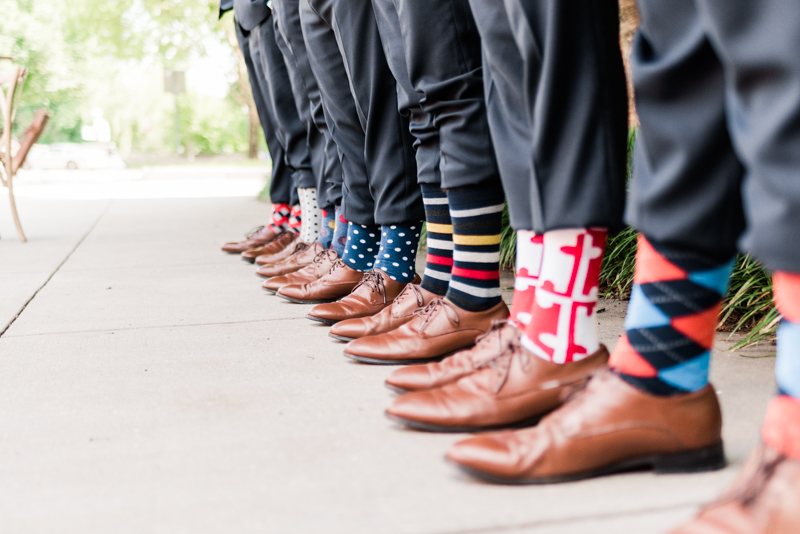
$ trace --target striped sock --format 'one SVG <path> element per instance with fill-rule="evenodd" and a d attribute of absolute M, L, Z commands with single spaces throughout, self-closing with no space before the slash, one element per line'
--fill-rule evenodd
<path fill-rule="evenodd" d="M 544 234 L 536 235 L 534 231 L 518 230 L 516 234 L 516 258 L 514 292 L 509 321 L 521 328 L 529 324 L 535 300 L 535 293 L 542 264 L 544 244 Z"/>
<path fill-rule="evenodd" d="M 427 250 L 426 265 L 421 286 L 432 293 L 442 296 L 446 295 L 451 277 L 451 271 L 453 264 L 453 243 L 452 239 L 453 227 L 450 216 L 447 195 L 438 185 L 430 184 L 420 184 L 425 209 L 427 236 Z"/>
<path fill-rule="evenodd" d="M 297 188 L 302 216 L 302 223 L 300 233 L 302 240 L 307 243 L 312 243 L 318 238 L 320 231 L 322 215 L 317 200 L 317 192 L 316 188 Z"/>
<path fill-rule="evenodd" d="M 347 239 L 342 258 L 348 267 L 360 271 L 365 271 L 373 269 L 381 241 L 381 230 L 379 226 L 371 225 L 360 225 L 350 222 L 348 225 Z"/>
<path fill-rule="evenodd" d="M 655 395 L 672 395 L 700 390 L 707 384 L 710 358 L 721 301 L 726 291 L 734 260 L 722 264 L 687 251 L 656 250 L 644 236 L 639 236 L 634 284 L 625 322 L 625 333 L 620 339 L 611 356 L 610 364 L 622 379 L 640 389 Z"/>
<path fill-rule="evenodd" d="M 289 205 L 284 203 L 273 204 L 273 212 L 271 217 L 271 221 L 268 225 L 268 228 L 275 233 L 280 233 L 289 229 L 288 225 L 291 209 Z"/>
<path fill-rule="evenodd" d="M 339 255 L 340 259 L 344 254 L 346 244 L 349 225 L 348 221 L 343 217 L 341 206 L 336 206 L 334 215 L 335 219 L 335 226 L 331 249 L 335 251 Z"/>
<path fill-rule="evenodd" d="M 559 364 L 578 361 L 595 353 L 599 348 L 599 342 L 597 338 L 595 313 L 598 296 L 599 277 L 607 233 L 604 229 L 581 229 L 550 230 L 542 235 L 543 246 L 541 267 L 537 282 L 530 320 L 521 341 L 523 346 L 541 358 Z"/>
<path fill-rule="evenodd" d="M 800 274 L 779 271 L 773 274 L 773 288 L 776 305 L 783 318 L 778 330 L 777 343 L 776 376 L 780 394 L 773 400 L 768 408 L 761 436 L 766 444 L 794 459 L 800 459 Z"/>
<path fill-rule="evenodd" d="M 411 224 L 383 225 L 381 229 L 381 241 L 374 268 L 384 271 L 392 280 L 407 283 L 413 281 L 415 274 L 415 262 L 418 246 L 422 221 Z"/>
<path fill-rule="evenodd" d="M 335 226 L 335 211 L 332 209 L 321 209 L 322 221 L 320 227 L 320 232 L 317 241 L 326 249 L 332 248 Z"/>
<path fill-rule="evenodd" d="M 479 185 L 447 190 L 453 227 L 454 261 L 446 298 L 460 308 L 470 311 L 483 311 L 493 307 L 501 302 L 501 291 L 499 283 L 499 263 L 502 217 L 504 198 L 502 188 L 493 186 Z"/>
<path fill-rule="evenodd" d="M 287 223 L 288 229 L 296 233 L 299 233 L 302 225 L 302 210 L 299 204 L 292 207 L 290 215 Z"/>

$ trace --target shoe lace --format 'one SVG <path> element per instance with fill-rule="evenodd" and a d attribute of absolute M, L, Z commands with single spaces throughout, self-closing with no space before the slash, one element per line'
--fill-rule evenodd
<path fill-rule="evenodd" d="M 765 489 L 775 473 L 780 464 L 786 460 L 787 456 L 783 453 L 779 453 L 773 458 L 767 458 L 766 454 L 767 448 L 762 446 L 761 454 L 756 468 L 748 480 L 739 488 L 723 496 L 705 507 L 708 508 L 734 501 L 740 502 L 744 507 L 748 507 L 755 503 L 755 502 Z"/>
<path fill-rule="evenodd" d="M 296 245 L 294 250 L 291 255 L 295 255 L 300 253 L 306 250 L 311 247 L 311 244 L 305 243 L 306 242 L 301 242 Z"/>
<path fill-rule="evenodd" d="M 418 330 L 421 334 L 430 322 L 436 313 L 440 311 L 445 314 L 452 324 L 456 326 L 459 325 L 460 321 L 458 314 L 454 306 L 442 298 L 432 300 L 426 307 L 414 311 L 413 314 L 424 318 Z"/>
<path fill-rule="evenodd" d="M 248 239 L 252 237 L 258 233 L 266 227 L 262 225 L 254 228 L 247 232 L 245 236 Z"/>
<path fill-rule="evenodd" d="M 412 294 L 416 297 L 417 307 L 420 308 L 424 305 L 424 296 L 419 288 L 416 284 L 408 283 L 404 288 L 398 295 L 395 299 L 395 302 L 400 302 L 407 295 L 412 295 Z"/>
<path fill-rule="evenodd" d="M 530 363 L 530 356 L 528 352 L 523 350 L 517 338 L 508 339 L 504 339 L 502 335 L 498 332 L 497 337 L 498 346 L 497 353 L 494 357 L 483 363 L 476 366 L 476 369 L 491 368 L 496 374 L 498 378 L 493 389 L 494 394 L 499 393 L 508 381 L 513 359 L 518 356 L 523 370 L 528 370 Z M 494 330 L 500 329 L 505 325 L 505 321 L 498 324 L 493 324 L 492 328 L 483 336 L 479 342 L 489 335 Z"/>
<path fill-rule="evenodd" d="M 378 272 L 380 271 L 372 270 L 363 273 L 363 280 L 352 290 L 354 292 L 363 285 L 367 287 L 373 292 L 377 291 L 382 296 L 384 305 L 387 302 L 384 277 Z"/>
<path fill-rule="evenodd" d="M 341 259 L 337 259 L 333 264 L 330 269 L 329 268 L 328 274 L 332 273 L 336 270 L 340 268 L 346 267 L 346 263 Z"/>
<path fill-rule="evenodd" d="M 327 249 L 320 252 L 316 255 L 312 261 L 312 263 L 318 265 L 322 264 L 325 259 L 329 259 L 335 261 L 334 258 L 338 258 L 338 254 L 334 251 L 329 249 Z"/>

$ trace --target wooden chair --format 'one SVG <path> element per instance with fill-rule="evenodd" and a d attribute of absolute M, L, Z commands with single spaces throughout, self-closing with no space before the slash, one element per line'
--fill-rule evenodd
<path fill-rule="evenodd" d="M 11 131 L 25 80 L 27 76 L 27 71 L 24 67 L 12 66 L 10 72 L 0 74 L 0 114 L 3 120 L 3 128 L 0 140 L 0 181 L 9 191 L 10 208 L 19 238 L 22 243 L 27 241 L 21 225 L 15 201 L 13 189 L 13 179 L 20 167 L 21 168 L 30 149 L 40 136 L 49 118 L 47 113 L 43 108 L 37 111 L 31 124 L 24 134 L 16 153 L 12 155 L 12 140 Z M 0 57 L 0 60 L 14 61 L 11 57 Z"/>

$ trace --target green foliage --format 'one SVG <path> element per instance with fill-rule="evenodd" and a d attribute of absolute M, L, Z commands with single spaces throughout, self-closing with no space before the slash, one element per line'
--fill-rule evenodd
<path fill-rule="evenodd" d="M 248 116 L 242 112 L 241 106 L 237 105 L 230 97 L 222 100 L 207 96 L 187 94 L 179 97 L 179 122 L 182 139 L 187 150 L 194 154 L 229 154 L 237 152 L 245 152 L 248 147 Z M 165 143 L 169 144 L 173 140 L 170 132 Z"/>

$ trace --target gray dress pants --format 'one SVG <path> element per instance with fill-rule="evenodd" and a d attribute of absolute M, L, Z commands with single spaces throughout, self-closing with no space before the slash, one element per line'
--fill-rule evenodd
<path fill-rule="evenodd" d="M 627 158 L 627 127 L 628 113 L 626 84 L 618 38 L 619 20 L 616 0 L 469 0 L 482 40 L 485 65 L 484 81 L 490 127 L 514 229 L 542 232 L 564 228 L 603 227 L 613 232 L 623 228 Z"/>
<path fill-rule="evenodd" d="M 277 137 L 274 120 L 267 105 L 267 97 L 263 79 L 259 74 L 261 70 L 260 50 L 251 51 L 249 36 L 249 32 L 246 32 L 235 22 L 236 34 L 239 46 L 243 54 L 256 107 L 272 162 L 272 173 L 270 183 L 270 199 L 273 204 L 297 204 L 298 198 L 291 171 L 285 161 L 285 152 Z M 254 63 L 253 56 L 253 51 L 258 59 Z M 258 62 L 259 68 L 255 69 Z"/>
<path fill-rule="evenodd" d="M 770 269 L 800 272 L 800 249 L 797 238 L 800 227 L 800 2 L 790 0 L 638 0 L 643 22 L 634 44 L 632 63 L 641 126 L 637 142 L 628 219 L 654 243 L 696 252 L 713 258 L 728 259 L 739 249 L 751 253 Z"/>
<path fill-rule="evenodd" d="M 398 113 L 397 84 L 387 64 L 379 37 L 371 3 L 355 0 L 301 0 L 301 22 L 311 65 L 317 80 L 330 130 L 339 150 L 344 174 L 342 209 L 347 220 L 360 224 L 388 224 L 422 220 L 424 215 L 420 189 L 417 184 L 415 156 L 408 121 Z"/>
<path fill-rule="evenodd" d="M 341 204 L 342 172 L 338 151 L 326 123 L 319 90 L 309 61 L 300 21 L 299 0 L 273 0 L 272 5 L 275 22 L 275 36 L 279 47 L 284 55 L 300 120 L 305 124 L 308 134 L 307 141 L 311 155 L 312 164 L 317 180 L 317 192 L 318 202 L 321 208 L 328 209 Z"/>
<path fill-rule="evenodd" d="M 275 121 L 277 137 L 284 149 L 286 164 L 291 170 L 295 188 L 316 187 L 317 183 L 312 168 L 306 128 L 299 118 L 292 86 L 284 58 L 277 44 L 272 15 L 250 31 L 251 50 L 257 47 L 260 51 L 260 57 L 264 83 L 269 98 L 267 104 Z"/>

